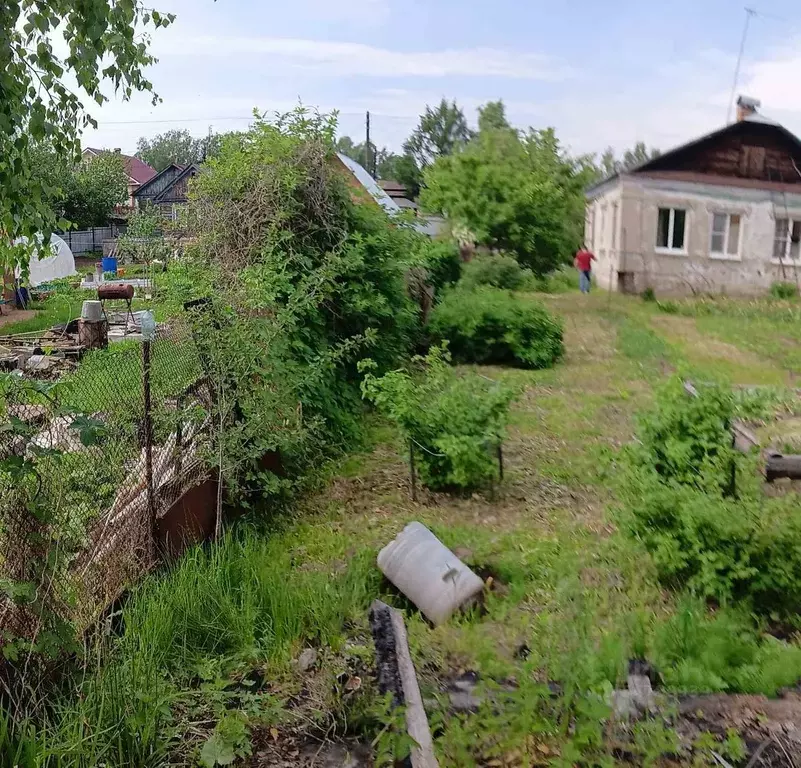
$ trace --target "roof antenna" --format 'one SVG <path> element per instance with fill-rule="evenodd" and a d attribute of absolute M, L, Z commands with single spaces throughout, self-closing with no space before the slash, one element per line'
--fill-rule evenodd
<path fill-rule="evenodd" d="M 745 7 L 746 17 L 738 55 L 730 97 L 728 104 L 726 122 L 727 126 L 731 121 L 731 112 L 738 83 L 741 65 L 750 24 L 751 18 L 757 15 L 757 12 L 753 9 Z"/>

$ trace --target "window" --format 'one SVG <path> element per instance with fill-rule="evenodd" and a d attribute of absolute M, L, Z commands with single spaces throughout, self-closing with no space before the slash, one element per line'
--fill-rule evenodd
<path fill-rule="evenodd" d="M 741 233 L 741 215 L 734 214 L 713 213 L 710 243 L 710 252 L 712 256 L 739 258 Z"/>
<path fill-rule="evenodd" d="M 686 251 L 685 243 L 686 211 L 682 209 L 666 208 L 660 208 L 658 212 L 657 233 L 656 247 L 661 249 L 684 252 Z"/>
<path fill-rule="evenodd" d="M 798 262 L 801 255 L 799 252 L 801 244 L 801 220 L 795 220 L 784 218 L 776 219 L 773 253 L 773 259 L 780 262 L 793 261 Z"/>

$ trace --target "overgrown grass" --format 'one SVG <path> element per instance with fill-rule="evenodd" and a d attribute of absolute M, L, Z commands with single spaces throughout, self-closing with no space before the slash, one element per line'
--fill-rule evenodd
<path fill-rule="evenodd" d="M 368 605 L 381 588 L 374 564 L 375 551 L 361 550 L 332 571 L 332 557 L 344 556 L 347 542 L 334 535 L 325 542 L 315 530 L 315 554 L 307 553 L 305 543 L 312 532 L 301 524 L 269 537 L 244 524 L 211 546 L 194 548 L 167 573 L 152 577 L 135 590 L 122 612 L 122 634 L 89 662 L 88 674 L 48 703 L 49 717 L 36 731 L 20 725 L 13 737 L 0 719 L 0 755 L 14 749 L 20 768 L 38 768 L 73 765 L 153 768 L 167 764 L 174 749 L 185 759 L 200 748 L 214 723 L 224 715 L 233 697 L 223 689 L 234 686 L 253 671 L 268 668 L 275 680 L 288 673 L 291 659 L 303 645 L 311 644 L 335 651 L 344 643 L 346 621 L 364 623 Z M 254 709 L 269 708 L 281 720 L 281 697 L 276 705 L 271 691 L 254 691 L 250 694 L 238 692 L 239 701 L 246 696 Z M 181 735 L 189 732 L 195 744 L 180 743 Z M 206 717 L 206 724 L 198 732 L 197 717 Z"/>
<path fill-rule="evenodd" d="M 411 647 L 427 702 L 442 765 L 473 766 L 499 764 L 611 765 L 622 748 L 636 765 L 677 753 L 676 736 L 661 719 L 630 727 L 624 744 L 608 741 L 609 691 L 624 684 L 629 659 L 650 660 L 668 692 L 760 692 L 772 695 L 801 678 L 801 646 L 769 637 L 766 625 L 734 605 L 714 610 L 693 595 L 665 590 L 644 543 L 617 529 L 603 507 L 620 502 L 620 451 L 634 436 L 633 414 L 651 401 L 653 386 L 667 368 L 687 364 L 687 348 L 649 322 L 657 308 L 620 298 L 610 314 L 604 297 L 539 297 L 566 320 L 566 361 L 546 371 L 492 369 L 488 374 L 526 388 L 513 413 L 505 480 L 496 498 L 433 495 L 414 505 L 408 496 L 406 471 L 396 435 L 383 423 L 375 426 L 374 453 L 351 455 L 328 490 L 300 504 L 303 515 L 270 532 L 243 526 L 215 544 L 193 550 L 167 573 L 152 578 L 135 591 L 121 613 L 122 632 L 76 689 L 56 701 L 55 714 L 31 746 L 66 759 L 70 749 L 83 749 L 87 765 L 154 766 L 173 760 L 195 761 L 206 736 L 223 717 L 242 715 L 251 727 L 299 728 L 328 734 L 359 733 L 371 741 L 381 726 L 363 716 L 375 702 L 369 680 L 373 659 L 365 618 L 370 601 L 378 596 L 405 607 Z M 434 629 L 382 581 L 375 564 L 376 551 L 412 519 L 420 519 L 474 568 L 495 580 L 483 606 Z M 778 387 L 738 393 L 733 404 L 739 417 L 768 420 L 794 407 L 788 390 Z M 477 673 L 483 702 L 477 713 L 454 713 L 442 688 L 465 669 Z M 729 366 L 730 346 L 720 345 L 693 359 L 699 382 L 729 369 L 738 384 L 753 384 L 748 366 Z M 323 660 L 314 674 L 299 675 L 290 662 L 306 644 L 318 648 Z M 757 358 L 768 378 L 781 370 L 769 356 Z M 360 692 L 344 692 L 341 680 L 361 679 Z M 253 679 L 269 679 L 269 686 L 251 685 Z"/>

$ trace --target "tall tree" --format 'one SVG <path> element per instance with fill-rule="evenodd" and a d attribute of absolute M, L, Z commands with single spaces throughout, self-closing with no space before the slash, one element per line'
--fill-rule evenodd
<path fill-rule="evenodd" d="M 628 170 L 640 165 L 660 155 L 660 150 L 653 148 L 649 149 L 644 142 L 640 141 L 635 144 L 633 148 L 624 151 L 622 162 L 623 170 Z"/>
<path fill-rule="evenodd" d="M 78 229 L 107 225 L 110 216 L 117 205 L 124 204 L 128 198 L 128 176 L 122 156 L 114 152 L 104 152 L 76 163 L 57 154 L 52 147 L 38 143 L 32 147 L 32 174 L 46 191 L 43 199 L 53 217 Z"/>
<path fill-rule="evenodd" d="M 157 171 L 161 171 L 172 163 L 176 163 L 180 165 L 187 165 L 203 161 L 206 149 L 206 140 L 193 137 L 187 129 L 173 129 L 149 139 L 142 137 L 138 140 L 136 156 L 147 163 Z"/>
<path fill-rule="evenodd" d="M 505 106 L 502 100 L 489 102 L 478 109 L 479 116 L 478 120 L 479 132 L 485 132 L 491 130 L 495 130 L 510 129 L 511 127 L 506 117 L 505 110 Z"/>
<path fill-rule="evenodd" d="M 423 170 L 438 158 L 449 155 L 469 141 L 473 134 L 469 128 L 464 114 L 455 101 L 449 102 L 443 98 L 439 105 L 433 108 L 427 106 L 416 128 L 404 144 L 404 151 L 414 159 L 419 169 Z"/>
<path fill-rule="evenodd" d="M 0 68 L 2 84 L 0 103 L 0 231 L 0 267 L 26 266 L 29 248 L 9 244 L 24 235 L 32 241 L 37 232 L 48 236 L 58 222 L 47 199 L 47 192 L 32 166 L 32 143 L 45 142 L 58 156 L 77 159 L 80 153 L 80 132 L 94 122 L 83 106 L 85 101 L 101 104 L 108 99 L 102 89 L 109 84 L 125 100 L 135 92 L 153 90 L 143 70 L 155 60 L 148 52 L 150 29 L 168 26 L 175 17 L 158 13 L 140 0 L 93 0 L 84 3 L 73 0 L 6 0 L 0 4 Z M 65 48 L 65 55 L 55 55 L 56 46 Z"/>
<path fill-rule="evenodd" d="M 581 234 L 574 220 L 579 213 L 583 197 L 582 166 L 564 155 L 552 129 L 530 132 L 525 137 L 512 130 L 484 130 L 460 152 L 439 158 L 425 172 L 421 203 L 425 208 L 446 215 L 453 224 L 470 232 L 479 244 L 512 252 L 522 264 L 541 274 L 568 260 Z"/>
<path fill-rule="evenodd" d="M 617 159 L 613 147 L 608 147 L 601 156 L 597 168 L 598 178 L 605 178 L 614 174 L 630 170 L 661 155 L 659 148 L 648 148 L 644 142 L 639 141 L 631 148 L 624 151 L 621 159 Z"/>

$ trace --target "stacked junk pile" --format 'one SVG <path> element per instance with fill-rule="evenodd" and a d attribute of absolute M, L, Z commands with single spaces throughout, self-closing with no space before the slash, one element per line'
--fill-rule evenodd
<path fill-rule="evenodd" d="M 13 638 L 30 643 L 54 616 L 79 628 L 87 626 L 130 586 L 162 559 L 176 555 L 214 530 L 217 511 L 217 482 L 207 460 L 213 389 L 204 373 L 190 327 L 177 322 L 156 326 L 151 313 L 132 313 L 128 286 L 103 286 L 98 301 L 85 301 L 81 318 L 37 334 L 0 337 L 0 582 L 8 586 L 0 596 L 0 649 Z M 116 334 L 135 342 L 115 347 L 114 353 L 85 355 L 86 351 L 105 348 Z M 128 303 L 121 321 L 104 306 L 109 298 Z"/>

